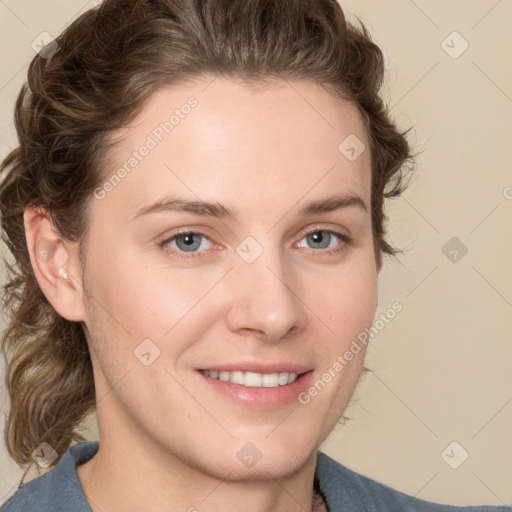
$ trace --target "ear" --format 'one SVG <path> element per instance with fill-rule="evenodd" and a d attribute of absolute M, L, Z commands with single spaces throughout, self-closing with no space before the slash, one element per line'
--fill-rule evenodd
<path fill-rule="evenodd" d="M 63 239 L 56 231 L 48 212 L 39 207 L 27 206 L 24 211 L 24 223 L 26 240 L 31 263 L 35 276 L 42 291 L 59 315 L 70 321 L 84 321 L 85 317 L 83 305 L 83 292 L 81 280 L 81 268 L 78 250 L 78 243 Z"/>

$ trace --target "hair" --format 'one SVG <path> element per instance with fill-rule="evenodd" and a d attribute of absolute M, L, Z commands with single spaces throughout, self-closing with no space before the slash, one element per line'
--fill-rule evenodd
<path fill-rule="evenodd" d="M 78 17 L 52 44 L 32 58 L 27 77 L 16 100 L 14 117 L 19 143 L 0 164 L 3 179 L 0 186 L 1 237 L 14 258 L 12 265 L 4 258 L 9 279 L 3 288 L 4 311 L 8 320 L 1 340 L 6 366 L 5 382 L 10 401 L 4 435 L 8 453 L 20 467 L 32 462 L 31 454 L 43 442 L 47 442 L 59 453 L 51 468 L 73 443 L 86 440 L 78 430 L 87 415 L 95 410 L 95 390 L 91 360 L 83 323 L 65 320 L 53 308 L 38 285 L 31 263 L 25 235 L 23 213 L 28 204 L 46 211 L 60 237 L 79 244 L 80 260 L 85 267 L 85 244 L 88 226 L 88 206 L 93 192 L 104 180 L 101 171 L 113 144 L 109 137 L 135 117 L 158 87 L 176 86 L 210 74 L 255 83 L 276 79 L 313 81 L 356 106 L 363 118 L 371 149 L 371 216 L 376 262 L 380 271 L 383 253 L 395 257 L 399 251 L 386 242 L 384 199 L 399 196 L 406 188 L 404 169 L 414 169 L 414 158 L 404 132 L 399 132 L 380 94 L 385 72 L 384 56 L 359 18 L 360 28 L 348 22 L 337 0 L 108 0 Z"/>

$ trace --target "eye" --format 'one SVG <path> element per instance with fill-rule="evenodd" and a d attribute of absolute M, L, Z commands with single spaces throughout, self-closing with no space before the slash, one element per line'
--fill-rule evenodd
<path fill-rule="evenodd" d="M 166 248 L 171 248 L 173 255 L 183 258 L 195 257 L 193 255 L 199 252 L 201 253 L 205 251 L 198 251 L 198 249 L 207 249 L 209 248 L 208 244 L 212 244 L 211 240 L 205 235 L 201 233 L 191 232 L 181 232 L 173 235 L 160 243 L 160 246 L 166 250 L 169 250 Z M 207 244 L 203 243 L 204 239 L 208 241 Z M 191 253 L 190 256 L 185 253 Z"/>
<path fill-rule="evenodd" d="M 208 236 L 200 232 L 186 231 L 182 231 L 174 234 L 158 244 L 162 249 L 173 257 L 185 259 L 207 257 L 208 251 L 213 245 L 213 243 Z M 312 245 L 309 249 L 311 252 L 319 254 L 334 254 L 345 250 L 347 245 L 351 244 L 351 237 L 334 231 L 319 228 L 306 234 L 294 247 L 301 248 L 303 240 Z"/>
<path fill-rule="evenodd" d="M 315 231 L 311 231 L 298 242 L 296 246 L 302 247 L 301 243 L 303 240 L 312 245 L 312 249 L 316 251 L 318 250 L 335 248 L 333 251 L 329 250 L 325 250 L 320 252 L 332 253 L 330 252 L 338 252 L 344 249 L 345 245 L 350 242 L 350 238 L 346 235 L 330 230 L 315 229 Z M 339 241 L 346 242 L 341 244 L 341 248 L 336 246 L 340 245 Z"/>

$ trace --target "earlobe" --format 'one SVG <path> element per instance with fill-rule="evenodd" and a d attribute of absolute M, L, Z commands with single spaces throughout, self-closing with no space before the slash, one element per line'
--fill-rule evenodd
<path fill-rule="evenodd" d="M 48 212 L 39 207 L 27 206 L 24 212 L 24 222 L 26 241 L 34 274 L 42 291 L 57 312 L 63 317 L 71 321 L 84 321 L 84 317 L 82 288 L 80 280 L 81 272 L 77 243 L 63 239 L 56 231 Z"/>

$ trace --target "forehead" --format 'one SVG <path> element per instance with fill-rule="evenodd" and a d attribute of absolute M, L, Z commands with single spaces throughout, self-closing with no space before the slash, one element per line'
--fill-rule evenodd
<path fill-rule="evenodd" d="M 268 197 L 269 204 L 286 196 L 295 202 L 308 194 L 308 199 L 317 198 L 323 192 L 355 192 L 370 204 L 371 164 L 369 146 L 362 117 L 354 105 L 328 92 L 321 86 L 312 82 L 278 80 L 254 83 L 216 77 L 197 80 L 181 86 L 162 87 L 149 97 L 139 115 L 114 136 L 118 141 L 111 153 L 104 180 L 122 173 L 122 179 L 109 189 L 108 202 L 129 201 L 131 213 L 165 193 L 178 193 L 184 196 L 213 200 L 222 198 L 235 204 L 242 201 L 249 206 L 251 199 Z"/>

